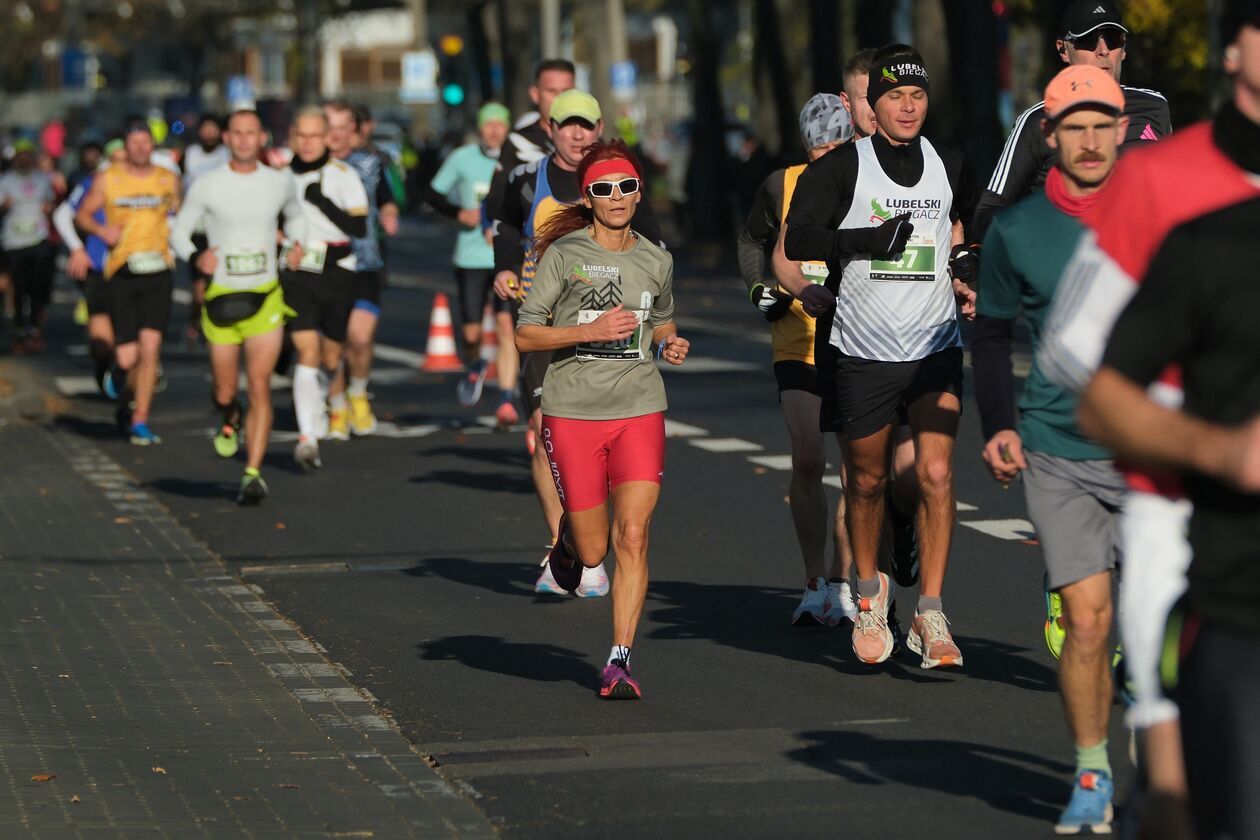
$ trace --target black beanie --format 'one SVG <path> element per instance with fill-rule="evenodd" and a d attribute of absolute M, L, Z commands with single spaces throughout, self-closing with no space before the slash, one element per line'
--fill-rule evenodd
<path fill-rule="evenodd" d="M 911 49 L 888 56 L 883 62 L 877 54 L 869 72 L 867 96 L 868 102 L 873 109 L 880 96 L 896 88 L 909 86 L 920 87 L 926 92 L 930 92 L 928 74 L 920 56 Z"/>

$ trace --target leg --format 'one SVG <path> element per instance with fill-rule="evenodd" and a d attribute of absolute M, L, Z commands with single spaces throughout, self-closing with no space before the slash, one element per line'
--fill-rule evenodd
<path fill-rule="evenodd" d="M 236 344 L 217 344 L 211 343 L 210 347 L 213 399 L 217 406 L 226 407 L 234 403 L 238 394 L 239 362 L 241 346 Z"/>
<path fill-rule="evenodd" d="M 789 488 L 789 501 L 807 578 L 816 578 L 825 576 L 824 561 L 827 517 L 826 498 L 821 480 L 825 471 L 825 455 L 822 436 L 818 430 L 820 398 L 804 390 L 785 390 L 780 393 L 781 409 L 789 434 L 792 453 L 792 473 Z"/>
<path fill-rule="evenodd" d="M 563 511 L 545 446 L 537 445 L 531 457 L 531 472 L 540 506 L 553 543 L 557 538 L 560 516 Z M 537 440 L 543 441 L 543 422 L 541 409 L 537 409 L 531 415 L 529 421 Z M 606 535 L 598 562 L 587 564 L 591 568 L 601 562 L 607 547 L 607 539 Z M 603 517 L 603 506 L 600 510 Z"/>
<path fill-rule="evenodd" d="M 854 559 L 852 544 L 846 522 L 847 516 L 847 506 L 843 489 L 837 503 L 833 536 L 834 540 L 834 553 L 830 575 L 830 579 L 846 582 L 850 581 L 853 573 Z M 839 469 L 842 488 L 848 487 L 847 470 L 845 466 L 843 452 L 845 441 L 839 440 L 842 454 Z"/>
<path fill-rule="evenodd" d="M 140 330 L 138 343 L 139 347 L 139 358 L 136 366 L 135 383 L 135 398 L 136 406 L 133 416 L 133 423 L 147 422 L 150 414 L 157 378 L 157 371 L 163 335 L 160 330 L 145 327 Z"/>
<path fill-rule="evenodd" d="M 361 435 L 372 434 L 376 429 L 377 423 L 368 400 L 367 391 L 373 358 L 374 337 L 379 321 L 379 310 L 374 307 L 370 308 L 356 306 L 349 318 L 347 327 L 346 358 L 350 386 L 346 389 L 351 405 L 351 424 L 354 432 Z"/>
<path fill-rule="evenodd" d="M 901 511 L 911 515 L 916 510 L 919 500 L 919 490 L 915 468 L 915 454 L 914 439 L 908 425 L 901 425 L 896 428 L 893 458 L 893 499 Z"/>
<path fill-rule="evenodd" d="M 1059 589 L 1063 601 L 1066 638 L 1060 664 L 1061 690 L 1069 728 L 1078 747 L 1091 747 L 1101 744 L 1106 738 L 1112 694 L 1112 686 L 1108 642 L 1112 618 L 1111 573 L 1103 572 L 1072 583 Z M 1101 767 L 1087 769 L 1110 769 Z"/>
<path fill-rule="evenodd" d="M 284 338 L 283 328 L 278 328 L 269 332 L 245 339 L 244 347 L 249 395 L 249 411 L 246 419 L 247 439 L 247 467 L 257 469 L 261 468 L 273 423 L 273 409 L 271 397 L 271 374 L 276 364 Z"/>
<path fill-rule="evenodd" d="M 319 334 L 313 329 L 301 329 L 291 334 L 297 357 L 293 378 L 293 401 L 301 440 L 314 442 L 317 436 L 320 416 L 323 412 L 325 399 L 320 383 L 321 341 Z"/>
<path fill-rule="evenodd" d="M 650 481 L 629 481 L 615 487 L 612 492 L 613 515 L 612 538 L 617 567 L 613 590 L 613 644 L 628 647 L 632 646 L 646 596 L 648 581 L 648 554 L 650 522 L 660 494 L 660 484 Z"/>
<path fill-rule="evenodd" d="M 520 360 L 515 345 L 514 326 L 511 311 L 495 312 L 495 325 L 498 343 L 497 367 L 500 387 L 509 400 L 514 399 L 519 371 Z"/>
<path fill-rule="evenodd" d="M 844 488 L 848 530 L 860 588 L 863 581 L 876 580 L 879 543 L 884 521 L 889 448 L 893 426 L 885 426 L 873 434 L 844 443 L 844 456 L 847 481 Z"/>
<path fill-rule="evenodd" d="M 916 455 L 915 470 L 921 497 L 917 518 L 921 563 L 921 582 L 920 597 L 940 599 L 956 515 L 952 471 L 952 458 L 961 405 L 958 397 L 951 393 L 931 393 L 917 399 L 909 407 L 910 426 L 913 432 Z"/>

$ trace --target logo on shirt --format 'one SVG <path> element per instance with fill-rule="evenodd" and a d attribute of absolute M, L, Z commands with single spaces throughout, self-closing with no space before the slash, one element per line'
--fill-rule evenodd
<path fill-rule="evenodd" d="M 872 223 L 880 223 L 898 215 L 909 213 L 912 219 L 923 219 L 936 220 L 941 218 L 943 203 L 941 199 L 923 199 L 887 197 L 881 205 L 876 199 L 872 199 L 872 206 L 873 214 L 871 219 Z"/>
<path fill-rule="evenodd" d="M 1139 139 L 1145 141 L 1158 141 L 1159 139 L 1150 123 L 1148 123 L 1141 133 Z"/>
<path fill-rule="evenodd" d="M 620 284 L 620 269 L 615 266 L 607 266 L 583 264 L 574 267 L 570 270 L 568 280 L 577 281 L 593 287 L 598 282 Z"/>
<path fill-rule="evenodd" d="M 891 219 L 892 214 L 882 207 L 877 198 L 872 198 L 871 203 L 872 214 L 869 222 L 878 224 Z"/>
<path fill-rule="evenodd" d="M 166 201 L 165 196 L 149 195 L 135 195 L 131 196 L 122 196 L 114 200 L 115 207 L 135 210 L 156 209 L 163 207 Z"/>

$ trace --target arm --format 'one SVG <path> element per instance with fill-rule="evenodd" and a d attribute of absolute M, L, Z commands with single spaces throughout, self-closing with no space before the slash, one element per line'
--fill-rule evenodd
<path fill-rule="evenodd" d="M 525 182 L 531 177 L 531 173 L 520 171 L 508 180 L 503 193 L 499 214 L 495 219 L 494 253 L 496 273 L 506 272 L 519 273 L 525 257 L 522 231 L 524 227 L 526 210 L 524 206 L 523 189 Z"/>
<path fill-rule="evenodd" d="M 70 198 L 60 204 L 52 214 L 52 222 L 68 251 L 72 253 L 84 249 L 84 244 L 80 238 L 74 224 L 74 203 L 82 198 L 82 187 L 78 187 L 75 192 Z"/>
<path fill-rule="evenodd" d="M 367 197 L 361 183 L 357 187 L 363 201 L 348 212 L 336 204 L 322 192 L 319 181 L 310 184 L 305 188 L 304 196 L 306 200 L 317 208 L 346 235 L 352 238 L 364 238 L 367 234 L 367 216 L 366 211 Z"/>
<path fill-rule="evenodd" d="M 1047 167 L 1047 151 L 1040 124 L 1045 111 L 1039 106 L 1026 111 L 1016 121 L 986 188 L 978 200 L 970 232 L 973 241 L 982 241 L 993 219 L 999 211 L 1013 204 L 1030 193 Z"/>
<path fill-rule="evenodd" d="M 170 245 L 180 259 L 186 261 L 191 261 L 197 249 L 192 240 L 192 235 L 204 217 L 205 207 L 201 197 L 204 191 L 196 189 L 196 182 L 188 195 L 184 205 L 177 214 L 169 236 Z"/>
<path fill-rule="evenodd" d="M 782 176 L 773 172 L 760 186 L 754 197 L 750 211 L 736 242 L 737 257 L 742 277 L 750 293 L 764 284 L 768 275 L 765 255 L 767 243 L 778 238 L 780 226 L 777 207 L 771 195 L 776 174 L 781 184 Z M 781 195 L 777 203 L 781 205 Z"/>
<path fill-rule="evenodd" d="M 652 340 L 652 348 L 657 357 L 674 366 L 683 364 L 689 351 L 690 342 L 678 335 L 676 325 L 673 319 L 674 311 L 673 286 L 673 258 L 667 255 L 667 262 L 662 266 L 663 280 L 661 293 L 655 298 L 650 315 L 654 326 Z"/>
<path fill-rule="evenodd" d="M 424 199 L 427 204 L 440 214 L 449 219 L 457 219 L 463 209 L 454 204 L 442 193 L 437 191 L 431 183 L 426 189 L 424 195 Z"/>
<path fill-rule="evenodd" d="M 838 281 L 840 265 L 856 254 L 888 255 L 901 253 L 913 230 L 908 213 L 897 216 L 875 227 L 837 228 L 849 211 L 853 198 L 858 169 L 856 150 L 845 145 L 807 167 L 798 181 L 787 217 L 783 222 L 789 228 L 784 244 L 786 259 L 825 261 Z"/>
<path fill-rule="evenodd" d="M 96 236 L 106 243 L 109 247 L 116 245 L 121 236 L 121 230 L 115 226 L 97 223 L 94 218 L 95 214 L 104 209 L 106 202 L 104 188 L 104 178 L 107 173 L 103 173 L 101 177 L 94 179 L 91 189 L 79 207 L 74 220 L 77 227 L 86 234 Z"/>
<path fill-rule="evenodd" d="M 983 293 L 978 296 L 976 325 L 972 335 L 970 351 L 975 383 L 976 400 L 980 415 L 982 434 L 986 442 L 982 456 L 995 479 L 1009 483 L 1026 465 L 1017 426 L 1011 353 L 1013 326 L 1020 309 L 1022 294 L 1022 280 L 1011 262 L 1000 227 L 990 229 L 984 245 L 990 250 L 980 270 Z"/>

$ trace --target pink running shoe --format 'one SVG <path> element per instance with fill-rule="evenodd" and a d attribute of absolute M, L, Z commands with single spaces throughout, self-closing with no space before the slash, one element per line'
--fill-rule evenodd
<path fill-rule="evenodd" d="M 888 614 L 891 595 L 890 581 L 888 575 L 880 572 L 878 576 L 880 584 L 879 594 L 872 598 L 859 597 L 857 618 L 853 628 L 852 639 L 853 649 L 859 660 L 868 665 L 882 664 L 891 654 L 894 646 L 894 638 L 888 623 Z"/>
<path fill-rule="evenodd" d="M 622 660 L 615 660 L 603 669 L 599 693 L 600 697 L 612 700 L 641 700 L 641 685 L 631 676 L 627 663 Z"/>

